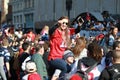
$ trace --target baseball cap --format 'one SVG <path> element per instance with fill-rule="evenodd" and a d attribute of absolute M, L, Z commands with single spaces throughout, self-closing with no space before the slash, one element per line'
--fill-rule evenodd
<path fill-rule="evenodd" d="M 36 72 L 37 68 L 36 69 L 36 65 L 33 61 L 29 61 L 27 62 L 25 67 L 27 72 L 32 72 L 30 73 L 35 72 Z"/>

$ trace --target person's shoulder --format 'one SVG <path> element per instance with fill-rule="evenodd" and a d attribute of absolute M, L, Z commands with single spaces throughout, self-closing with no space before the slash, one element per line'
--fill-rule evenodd
<path fill-rule="evenodd" d="M 19 60 L 20 59 L 26 58 L 30 56 L 28 53 L 24 52 L 19 56 Z"/>
<path fill-rule="evenodd" d="M 105 72 L 103 73 L 107 72 L 108 73 L 116 69 L 120 71 L 120 64 L 114 64 L 111 66 L 109 66 L 105 68 L 102 72 Z"/>
<path fill-rule="evenodd" d="M 110 78 L 107 68 L 109 67 L 107 67 L 105 68 L 104 69 L 101 73 L 99 79 L 100 80 L 109 80 Z"/>
<path fill-rule="evenodd" d="M 29 56 L 29 53 L 25 52 L 24 52 L 20 55 L 23 56 Z"/>
<path fill-rule="evenodd" d="M 1 49 L 3 53 L 4 51 L 4 54 L 9 55 L 10 55 L 10 53 L 7 48 L 3 47 Z"/>
<path fill-rule="evenodd" d="M 36 53 L 32 55 L 32 58 L 39 58 L 43 56 L 38 53 Z"/>
<path fill-rule="evenodd" d="M 23 76 L 22 79 L 23 80 L 27 80 L 29 75 L 27 74 Z"/>
<path fill-rule="evenodd" d="M 100 79 L 98 80 L 103 80 L 104 77 L 104 80 L 108 80 L 111 79 L 116 71 L 116 70 L 119 71 L 120 69 L 120 64 L 114 64 L 111 66 L 109 66 L 105 68 L 102 72 L 100 76 Z M 116 73 L 116 75 L 117 75 L 117 74 Z"/>
<path fill-rule="evenodd" d="M 60 31 L 57 27 L 56 30 L 55 29 L 54 34 L 57 33 L 61 32 Z"/>
<path fill-rule="evenodd" d="M 113 67 L 118 69 L 120 72 L 120 64 L 114 64 L 108 68 L 113 68 Z"/>
<path fill-rule="evenodd" d="M 8 49 L 4 47 L 2 47 L 3 52 L 4 51 L 8 51 Z"/>
<path fill-rule="evenodd" d="M 72 80 L 82 80 L 82 77 L 80 75 L 76 74 L 72 75 L 73 76 L 69 79 Z"/>
<path fill-rule="evenodd" d="M 31 56 L 40 56 L 40 54 L 38 53 L 36 53 Z"/>
<path fill-rule="evenodd" d="M 115 37 L 111 34 L 110 33 L 109 38 L 113 38 Z"/>
<path fill-rule="evenodd" d="M 2 52 L 4 50 L 3 47 L 0 47 L 0 52 Z"/>
<path fill-rule="evenodd" d="M 35 73 L 33 74 L 29 74 L 28 79 L 29 80 L 42 80 L 39 74 Z"/>

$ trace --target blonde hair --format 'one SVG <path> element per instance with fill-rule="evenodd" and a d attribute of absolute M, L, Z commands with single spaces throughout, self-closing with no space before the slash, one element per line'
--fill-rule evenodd
<path fill-rule="evenodd" d="M 45 25 L 42 30 L 41 33 L 41 34 L 45 32 L 43 31 L 47 31 L 47 34 L 49 34 L 49 26 Z"/>
<path fill-rule="evenodd" d="M 3 46 L 9 46 L 9 43 L 7 38 L 4 38 L 3 41 Z"/>

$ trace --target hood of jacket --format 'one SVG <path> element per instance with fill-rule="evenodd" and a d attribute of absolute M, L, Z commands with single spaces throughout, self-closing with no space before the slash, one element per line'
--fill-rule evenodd
<path fill-rule="evenodd" d="M 87 67 L 94 65 L 97 61 L 94 59 L 89 57 L 85 57 L 81 59 L 81 62 Z"/>

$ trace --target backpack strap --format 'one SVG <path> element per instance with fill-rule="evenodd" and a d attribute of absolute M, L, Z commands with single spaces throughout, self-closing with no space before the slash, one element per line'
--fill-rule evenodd
<path fill-rule="evenodd" d="M 96 63 L 88 68 L 85 72 L 88 73 L 98 65 L 98 62 L 96 62 Z"/>
<path fill-rule="evenodd" d="M 85 72 L 88 73 L 95 67 L 97 66 L 99 62 L 96 62 L 96 63 L 88 68 Z M 81 71 L 81 63 L 82 63 L 80 59 L 78 62 L 78 66 L 79 65 L 77 68 Z"/>
<path fill-rule="evenodd" d="M 88 69 L 84 71 L 82 70 L 81 69 L 81 60 L 78 61 L 78 68 L 79 66 L 78 70 L 79 69 L 76 73 L 81 77 L 84 79 L 82 80 L 88 80 L 88 74 L 92 69 L 93 71 L 93 68 L 97 66 L 99 62 L 97 62 L 93 65 L 89 67 L 88 68 Z"/>

